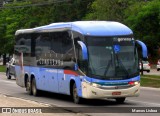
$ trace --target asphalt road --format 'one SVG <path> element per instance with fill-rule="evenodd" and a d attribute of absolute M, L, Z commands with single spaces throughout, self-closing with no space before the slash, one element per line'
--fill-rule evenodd
<path fill-rule="evenodd" d="M 35 101 L 40 102 L 38 103 L 43 103 L 55 106 L 60 107 L 67 110 L 67 111 L 74 112 L 80 112 L 84 115 L 87 116 L 103 116 L 109 113 L 109 115 L 114 116 L 134 116 L 138 114 L 139 114 L 142 116 L 149 116 L 153 115 L 155 116 L 159 116 L 160 113 L 126 113 L 134 109 L 130 107 L 136 107 L 134 108 L 138 110 L 142 109 L 140 108 L 145 109 L 145 107 L 152 107 L 153 110 L 157 110 L 156 109 L 160 110 L 160 88 L 156 89 L 152 88 L 145 88 L 141 87 L 141 93 L 139 97 L 133 97 L 127 98 L 124 104 L 118 104 L 114 101 L 116 100 L 107 99 L 103 100 L 84 100 L 82 104 L 78 105 L 73 103 L 70 97 L 65 95 L 51 93 L 45 92 L 41 92 L 41 95 L 38 97 L 31 96 L 26 93 L 25 89 L 20 87 L 17 85 L 16 84 L 15 79 L 7 80 L 5 75 L 4 73 L 0 73 L 0 93 L 5 95 L 12 96 L 19 98 Z M 123 112 L 121 113 L 114 113 L 117 112 Z"/>

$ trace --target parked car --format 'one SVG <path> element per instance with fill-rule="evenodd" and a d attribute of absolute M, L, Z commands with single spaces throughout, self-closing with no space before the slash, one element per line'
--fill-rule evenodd
<path fill-rule="evenodd" d="M 14 76 L 15 78 L 15 59 L 13 58 L 7 63 L 6 64 L 6 73 L 7 79 L 11 79 L 11 76 Z"/>
<path fill-rule="evenodd" d="M 143 67 L 143 71 L 147 71 L 149 74 L 151 67 L 151 66 L 149 62 L 147 61 L 142 61 Z M 140 62 L 139 65 L 140 71 L 142 71 L 141 64 Z"/>
<path fill-rule="evenodd" d="M 160 58 L 157 62 L 157 71 L 159 71 L 160 69 Z"/>

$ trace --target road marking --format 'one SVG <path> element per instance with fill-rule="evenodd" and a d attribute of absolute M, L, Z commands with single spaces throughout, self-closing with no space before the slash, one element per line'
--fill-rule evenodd
<path fill-rule="evenodd" d="M 136 102 L 140 103 L 153 105 L 160 106 L 160 104 L 147 102 L 140 101 L 134 100 L 127 100 L 129 101 Z M 149 107 L 151 107 L 150 105 Z"/>

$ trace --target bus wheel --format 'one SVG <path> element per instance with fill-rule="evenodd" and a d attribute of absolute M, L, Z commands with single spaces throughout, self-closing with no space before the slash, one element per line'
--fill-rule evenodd
<path fill-rule="evenodd" d="M 30 96 L 31 94 L 32 96 L 31 84 L 29 80 L 29 78 L 27 78 L 26 85 L 26 90 Z"/>
<path fill-rule="evenodd" d="M 73 94 L 72 97 L 73 95 L 73 99 L 74 103 L 79 104 L 82 98 L 81 99 L 78 95 L 76 84 L 74 82 L 73 88 L 73 92 L 72 90 Z"/>
<path fill-rule="evenodd" d="M 124 97 L 122 98 L 116 98 L 116 102 L 121 104 L 124 103 L 124 102 L 126 98 Z"/>
<path fill-rule="evenodd" d="M 34 77 L 32 80 L 32 84 L 31 89 L 32 87 L 32 92 L 34 96 L 38 96 L 38 92 L 39 92 L 36 85 L 36 81 Z"/>

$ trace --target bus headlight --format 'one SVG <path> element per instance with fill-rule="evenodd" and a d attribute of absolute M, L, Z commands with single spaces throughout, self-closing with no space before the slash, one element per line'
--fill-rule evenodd
<path fill-rule="evenodd" d="M 98 87 L 97 88 L 101 87 L 101 85 L 94 83 L 90 84 L 94 87 Z"/>

